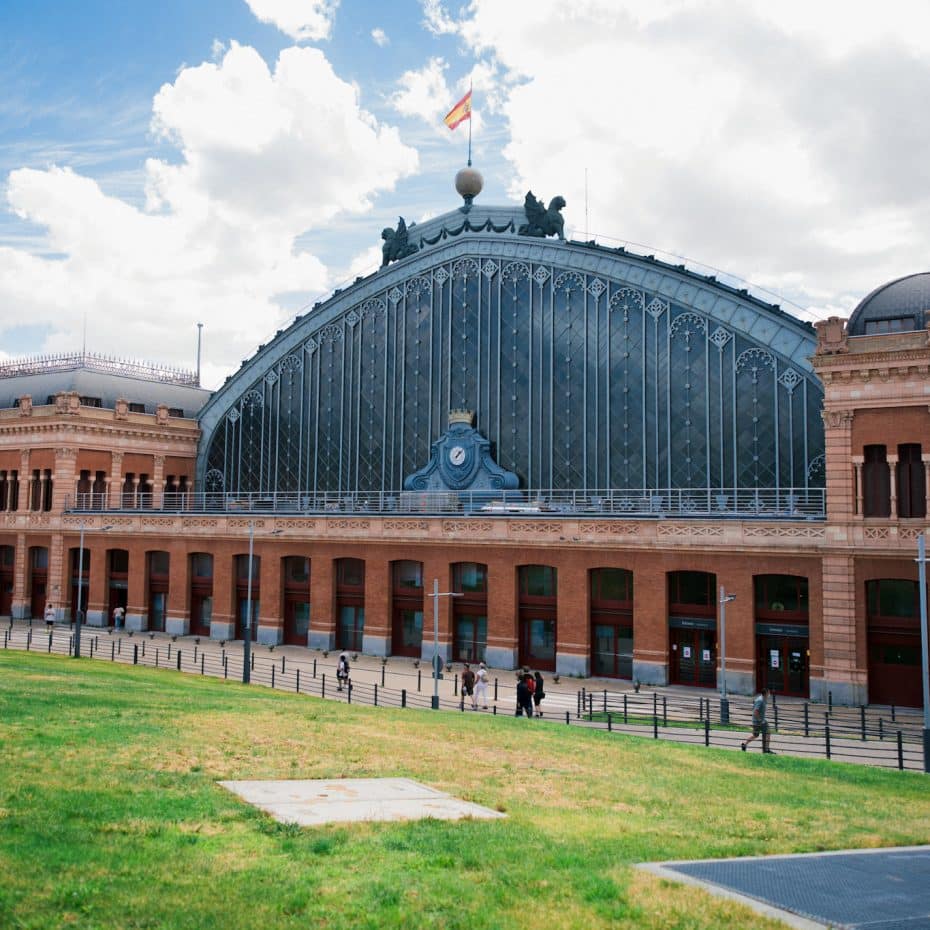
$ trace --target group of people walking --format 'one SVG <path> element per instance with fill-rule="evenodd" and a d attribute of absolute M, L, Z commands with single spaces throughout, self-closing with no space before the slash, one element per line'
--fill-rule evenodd
<path fill-rule="evenodd" d="M 477 711 L 480 705 L 483 710 L 489 709 L 488 696 L 489 675 L 485 664 L 482 660 L 478 666 L 477 670 L 473 670 L 469 663 L 464 663 L 461 679 L 462 693 L 462 701 L 464 705 L 466 697 L 470 699 L 473 710 Z"/>

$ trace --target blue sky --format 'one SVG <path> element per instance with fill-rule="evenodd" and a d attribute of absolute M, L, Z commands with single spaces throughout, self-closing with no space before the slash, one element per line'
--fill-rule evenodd
<path fill-rule="evenodd" d="M 860 297 L 890 277 L 926 269 L 930 232 L 930 129 L 923 113 L 930 88 L 930 6 L 921 0 L 890 0 L 878 11 L 827 0 L 818 3 L 703 0 L 587 0 L 570 5 L 552 0 L 474 0 L 463 8 L 433 0 L 381 4 L 351 0 L 162 0 L 157 4 L 109 0 L 0 0 L 0 356 L 75 349 L 87 331 L 88 349 L 191 366 L 197 321 L 205 322 L 205 375 L 214 385 L 305 304 L 377 264 L 380 229 L 402 215 L 412 221 L 457 207 L 451 179 L 464 161 L 467 124 L 451 135 L 440 122 L 472 77 L 475 84 L 475 162 L 485 176 L 484 202 L 519 201 L 528 186 L 544 197 L 565 194 L 567 227 L 583 233 L 585 171 L 590 178 L 590 228 L 603 242 L 634 242 L 725 270 L 774 291 L 815 317 L 848 313 Z"/>

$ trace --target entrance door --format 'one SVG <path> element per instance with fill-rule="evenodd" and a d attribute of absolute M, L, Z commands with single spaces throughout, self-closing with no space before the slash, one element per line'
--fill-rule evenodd
<path fill-rule="evenodd" d="M 310 604 L 306 601 L 287 600 L 285 604 L 284 633 L 284 643 L 290 645 L 307 647 L 310 621 Z"/>
<path fill-rule="evenodd" d="M 521 619 L 520 655 L 519 660 L 521 665 L 544 670 L 555 671 L 556 621 L 551 619 L 533 618 Z"/>
<path fill-rule="evenodd" d="M 190 623 L 192 635 L 210 636 L 212 615 L 212 594 L 198 591 L 196 589 L 191 592 L 191 600 Z"/>
<path fill-rule="evenodd" d="M 423 632 L 423 610 L 417 609 L 395 608 L 392 629 L 392 654 L 417 658 L 421 657 Z"/>
<path fill-rule="evenodd" d="M 364 624 L 364 607 L 343 605 L 339 609 L 337 628 L 337 649 L 342 650 L 362 651 Z"/>
<path fill-rule="evenodd" d="M 808 640 L 801 637 L 770 635 L 757 635 L 757 683 L 760 688 L 767 687 L 774 693 L 807 698 L 809 691 L 808 658 L 807 660 Z"/>
<path fill-rule="evenodd" d="M 919 708 L 923 706 L 920 632 L 895 632 L 889 631 L 869 631 L 869 702 L 875 704 L 889 704 Z"/>
<path fill-rule="evenodd" d="M 670 628 L 670 683 L 711 688 L 716 686 L 716 631 L 707 629 Z"/>
<path fill-rule="evenodd" d="M 248 618 L 250 625 L 250 638 L 252 642 L 257 642 L 257 634 L 260 611 L 260 602 L 254 596 L 251 603 L 251 616 L 248 615 L 248 608 L 249 602 L 247 597 L 240 597 L 238 603 L 236 629 L 236 639 L 244 639 L 245 633 L 245 623 Z"/>
<path fill-rule="evenodd" d="M 453 657 L 456 661 L 474 663 L 485 661 L 487 642 L 487 618 L 483 615 L 462 613 L 455 616 L 454 631 Z"/>
<path fill-rule="evenodd" d="M 592 629 L 592 672 L 593 676 L 632 679 L 633 643 L 633 627 L 611 623 L 594 623 Z"/>
<path fill-rule="evenodd" d="M 165 623 L 167 599 L 167 593 L 159 591 L 150 591 L 149 605 L 148 628 L 149 630 L 161 632 L 165 632 Z"/>

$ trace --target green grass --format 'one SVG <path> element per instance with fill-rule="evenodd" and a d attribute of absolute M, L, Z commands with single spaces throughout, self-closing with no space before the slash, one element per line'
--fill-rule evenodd
<path fill-rule="evenodd" d="M 4 652 L 0 663 L 0 928 L 218 928 L 507 928 L 724 928 L 777 926 L 743 907 L 633 871 L 635 861 L 922 843 L 930 836 L 930 795 L 924 775 L 683 746 L 523 719 L 351 706 L 163 671 Z M 407 776 L 508 814 L 507 820 L 345 825 L 306 829 L 276 823 L 217 786 L 217 779 L 342 777 Z"/>

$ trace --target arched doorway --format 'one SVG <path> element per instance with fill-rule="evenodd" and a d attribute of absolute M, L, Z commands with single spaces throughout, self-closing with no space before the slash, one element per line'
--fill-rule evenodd
<path fill-rule="evenodd" d="M 770 574 L 754 576 L 754 611 L 756 642 L 756 683 L 759 688 L 768 688 L 775 693 L 807 698 L 809 692 L 808 579 L 800 576 Z"/>
<path fill-rule="evenodd" d="M 591 669 L 594 676 L 632 679 L 633 647 L 633 572 L 618 568 L 591 569 L 589 574 L 591 639 Z"/>
<path fill-rule="evenodd" d="M 923 707 L 918 582 L 902 579 L 879 579 L 866 582 L 868 645 L 869 702 L 877 704 L 891 704 L 910 707 Z"/>
<path fill-rule="evenodd" d="M 715 687 L 717 659 L 716 578 L 715 574 L 699 571 L 677 571 L 668 574 L 668 612 L 670 657 L 669 662 L 669 683 L 703 687 Z"/>

